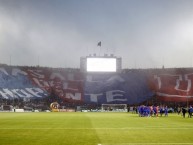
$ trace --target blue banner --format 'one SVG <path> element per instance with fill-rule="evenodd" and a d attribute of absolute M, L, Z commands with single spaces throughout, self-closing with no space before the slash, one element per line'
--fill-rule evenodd
<path fill-rule="evenodd" d="M 112 104 L 110 103 L 125 104 L 135 104 L 140 103 L 152 97 L 153 93 L 148 86 L 148 80 L 147 75 L 146 75 L 142 72 L 127 72 L 129 73 L 117 74 L 113 74 L 115 73 L 109 74 L 99 74 L 95 73 L 91 74 L 87 74 L 85 77 L 84 96 L 84 102 L 87 103 L 93 103 L 102 104 L 107 103 Z"/>

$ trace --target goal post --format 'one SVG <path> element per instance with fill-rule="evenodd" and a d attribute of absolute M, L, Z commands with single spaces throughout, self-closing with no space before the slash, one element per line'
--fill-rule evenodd
<path fill-rule="evenodd" d="M 104 112 L 111 112 L 109 111 L 116 112 L 127 112 L 127 104 L 102 104 L 101 107 L 101 111 Z"/>

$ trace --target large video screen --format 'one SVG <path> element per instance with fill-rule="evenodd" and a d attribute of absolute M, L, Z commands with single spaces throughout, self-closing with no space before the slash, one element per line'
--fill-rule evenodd
<path fill-rule="evenodd" d="M 87 58 L 87 72 L 116 72 L 116 58 Z"/>

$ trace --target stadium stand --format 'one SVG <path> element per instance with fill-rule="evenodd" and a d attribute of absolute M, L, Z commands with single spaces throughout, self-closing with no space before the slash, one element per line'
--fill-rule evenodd
<path fill-rule="evenodd" d="M 184 103 L 189 102 L 193 102 L 193 88 L 192 84 L 193 80 L 193 68 L 171 69 L 125 69 L 120 73 L 104 73 L 100 74 L 96 73 L 83 73 L 78 69 L 64 68 L 66 69 L 58 68 L 32 67 L 10 66 L 0 65 L 0 105 L 10 105 L 17 106 L 17 109 L 22 108 L 29 110 L 33 110 L 37 109 L 44 110 L 48 110 L 51 102 L 58 102 L 62 108 L 74 108 L 77 106 L 83 106 L 90 109 L 96 108 L 102 104 L 120 104 L 137 105 L 153 101 L 163 101 L 172 103 L 180 102 Z"/>

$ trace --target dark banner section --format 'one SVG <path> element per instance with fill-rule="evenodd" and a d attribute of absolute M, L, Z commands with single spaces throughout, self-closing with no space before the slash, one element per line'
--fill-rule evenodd
<path fill-rule="evenodd" d="M 31 69 L 27 69 L 27 72 L 30 79 L 33 83 L 35 85 L 44 90 L 48 93 L 52 100 L 52 101 L 67 102 L 76 102 L 81 103 L 83 99 L 83 78 L 80 72 L 74 71 L 76 70 L 71 71 L 71 69 L 64 70 L 62 69 L 36 69 L 38 70 Z"/>
<path fill-rule="evenodd" d="M 130 104 L 137 104 L 142 102 L 152 97 L 153 93 L 150 89 L 148 85 L 148 77 L 142 72 L 127 72 L 129 73 L 115 74 L 87 74 L 85 80 L 85 93 L 84 98 L 86 103 L 97 103 L 101 104 L 105 103 Z"/>

